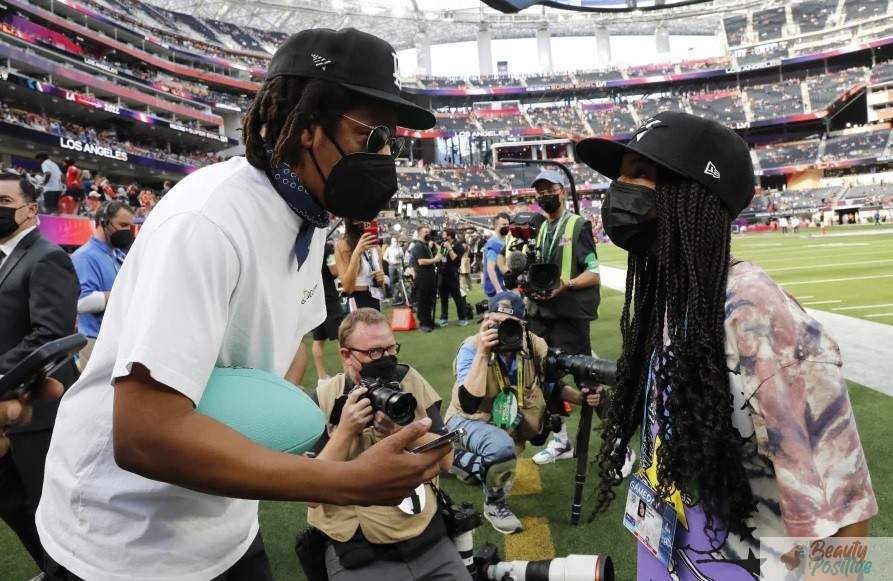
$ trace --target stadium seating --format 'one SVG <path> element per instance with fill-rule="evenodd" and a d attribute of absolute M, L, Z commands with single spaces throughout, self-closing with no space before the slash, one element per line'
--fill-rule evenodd
<path fill-rule="evenodd" d="M 777 144 L 772 146 L 757 148 L 756 150 L 762 169 L 815 164 L 817 161 L 819 140 L 809 140 L 800 142 Z"/>
<path fill-rule="evenodd" d="M 867 69 L 863 67 L 851 69 L 846 69 L 838 72 L 808 77 L 806 81 L 813 111 L 824 110 L 849 90 L 866 80 Z"/>
<path fill-rule="evenodd" d="M 736 46 L 744 43 L 747 27 L 747 15 L 734 15 L 732 16 L 727 16 L 723 18 L 723 24 L 726 34 L 729 46 Z"/>
<path fill-rule="evenodd" d="M 718 120 L 730 125 L 742 123 L 747 121 L 743 106 L 741 94 L 736 90 L 719 93 L 710 93 L 690 97 L 689 102 L 693 113 Z"/>
<path fill-rule="evenodd" d="M 762 42 L 781 38 L 786 20 L 785 7 L 780 7 L 759 11 L 753 13 L 753 28 L 757 38 L 757 41 Z"/>
<path fill-rule="evenodd" d="M 798 4 L 793 4 L 791 9 L 794 21 L 798 24 L 801 33 L 809 33 L 824 29 L 828 22 L 829 17 L 835 12 L 836 4 L 829 3 L 825 0 L 808 0 Z"/>
<path fill-rule="evenodd" d="M 582 119 L 578 116 L 576 108 L 572 107 L 558 106 L 550 107 L 532 107 L 526 110 L 533 122 L 533 126 L 554 130 L 560 132 L 582 135 L 586 133 L 583 124 Z"/>
<path fill-rule="evenodd" d="M 795 79 L 785 82 L 752 86 L 747 87 L 748 99 L 756 119 L 770 119 L 800 114 L 804 113 L 801 84 L 799 80 Z"/>
<path fill-rule="evenodd" d="M 890 130 L 882 130 L 851 135 L 827 138 L 821 161 L 836 161 L 847 159 L 872 158 L 881 155 L 889 139 Z"/>
<path fill-rule="evenodd" d="M 885 14 L 889 3 L 885 0 L 846 0 L 844 7 L 846 17 L 845 22 L 850 22 L 862 20 Z"/>

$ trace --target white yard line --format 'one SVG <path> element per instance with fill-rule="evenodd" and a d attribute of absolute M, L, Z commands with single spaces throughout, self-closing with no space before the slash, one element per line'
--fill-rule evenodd
<path fill-rule="evenodd" d="M 832 308 L 832 311 L 857 310 L 862 309 L 869 309 L 876 308 L 889 307 L 893 306 L 893 303 L 887 303 L 885 304 L 870 305 L 854 306 L 842 307 Z"/>
<path fill-rule="evenodd" d="M 864 261 L 843 263 L 831 264 L 821 264 L 821 268 L 842 267 L 885 263 L 890 261 L 876 260 L 871 261 Z M 776 268 L 765 268 L 766 272 L 771 273 L 785 271 L 807 269 L 816 269 L 816 264 L 810 264 L 812 265 Z"/>
<path fill-rule="evenodd" d="M 871 318 L 878 317 L 884 317 L 893 316 L 893 313 L 883 313 L 881 314 L 870 314 L 864 316 Z"/>
<path fill-rule="evenodd" d="M 833 304 L 843 302 L 840 300 L 827 300 L 825 301 L 801 302 L 802 305 L 812 305 L 829 304 Z"/>
<path fill-rule="evenodd" d="M 778 283 L 785 287 L 796 285 L 813 284 L 819 284 L 841 282 L 847 282 L 861 280 L 865 280 L 887 278 L 893 278 L 893 274 L 886 275 L 879 275 L 860 277 L 856 277 L 833 279 L 803 281 L 784 283 Z"/>

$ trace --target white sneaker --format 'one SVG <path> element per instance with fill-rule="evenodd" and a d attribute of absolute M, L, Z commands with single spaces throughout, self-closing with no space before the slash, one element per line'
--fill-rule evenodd
<path fill-rule="evenodd" d="M 521 522 L 508 507 L 504 500 L 501 500 L 492 504 L 485 502 L 484 509 L 484 516 L 493 526 L 499 532 L 505 534 L 511 534 L 523 531 L 523 526 Z"/>
<path fill-rule="evenodd" d="M 559 460 L 569 459 L 573 458 L 573 447 L 570 440 L 561 440 L 554 437 L 548 446 L 532 457 L 533 462 L 539 465 L 544 465 L 553 463 Z"/>

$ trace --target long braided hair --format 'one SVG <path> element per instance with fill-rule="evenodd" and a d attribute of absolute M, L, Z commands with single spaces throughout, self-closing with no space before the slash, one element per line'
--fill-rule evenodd
<path fill-rule="evenodd" d="M 620 321 L 623 349 L 617 365 L 616 383 L 610 408 L 604 420 L 601 449 L 597 460 L 601 482 L 597 489 L 595 513 L 604 512 L 614 499 L 627 446 L 642 419 L 648 373 L 654 372 L 653 392 L 660 445 L 657 453 L 656 470 L 659 494 L 666 498 L 674 487 L 700 504 L 706 514 L 705 534 L 715 542 L 723 525 L 743 538 L 752 535 L 745 523 L 757 506 L 742 461 L 746 441 L 732 425 L 732 396 L 729 388 L 725 353 L 724 312 L 731 239 L 731 216 L 720 200 L 699 183 L 659 169 L 656 188 L 658 237 L 656 254 L 629 255 L 625 299 Z"/>
<path fill-rule="evenodd" d="M 374 102 L 369 98 L 350 91 L 333 82 L 319 79 L 300 77 L 279 76 L 265 82 L 257 93 L 243 120 L 242 130 L 247 160 L 252 166 L 265 171 L 271 168 L 265 150 L 265 143 L 273 149 L 273 165 L 284 163 L 294 167 L 303 167 L 302 147 L 300 140 L 302 132 L 315 124 L 320 124 L 328 136 L 334 136 L 342 119 L 340 115 L 351 109 Z"/>

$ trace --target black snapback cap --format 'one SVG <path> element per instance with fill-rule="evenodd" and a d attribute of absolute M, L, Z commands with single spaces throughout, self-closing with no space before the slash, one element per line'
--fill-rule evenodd
<path fill-rule="evenodd" d="M 746 142 L 731 129 L 715 121 L 678 111 L 664 111 L 650 118 L 637 130 L 633 138 L 626 144 L 599 138 L 589 138 L 579 141 L 574 148 L 578 158 L 591 168 L 613 180 L 620 176 L 622 158 L 626 153 L 634 152 L 658 165 L 699 183 L 707 188 L 722 201 L 734 217 L 748 207 L 754 195 L 755 177 L 749 148 Z"/>
<path fill-rule="evenodd" d="M 429 129 L 436 124 L 434 115 L 428 110 L 400 97 L 401 84 L 396 51 L 385 40 L 353 28 L 338 30 L 321 28 L 303 30 L 286 39 L 272 57 L 267 73 L 267 79 L 283 76 L 307 77 L 328 80 L 355 92 L 396 105 L 398 126 L 419 130 Z"/>

